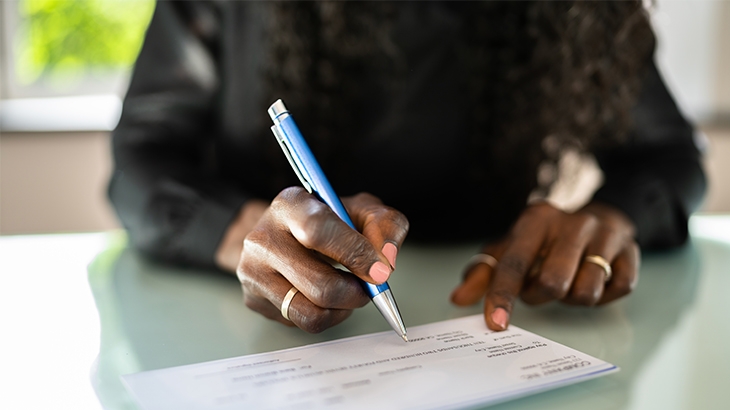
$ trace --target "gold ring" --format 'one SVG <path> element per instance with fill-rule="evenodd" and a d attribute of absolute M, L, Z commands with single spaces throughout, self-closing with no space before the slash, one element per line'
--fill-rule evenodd
<path fill-rule="evenodd" d="M 601 267 L 604 271 L 605 275 L 604 282 L 608 282 L 612 276 L 612 269 L 610 264 L 607 260 L 602 257 L 598 255 L 589 255 L 585 257 L 585 261 L 593 263 Z"/>
<path fill-rule="evenodd" d="M 285 319 L 290 321 L 289 315 L 288 312 L 291 302 L 293 298 L 299 291 L 294 287 L 292 287 L 287 293 L 284 298 L 281 307 L 281 313 L 282 315 Z"/>
<path fill-rule="evenodd" d="M 469 261 L 469 265 L 475 265 L 480 263 L 484 263 L 494 269 L 498 263 L 497 259 L 491 255 L 483 253 L 479 253 L 471 257 Z"/>

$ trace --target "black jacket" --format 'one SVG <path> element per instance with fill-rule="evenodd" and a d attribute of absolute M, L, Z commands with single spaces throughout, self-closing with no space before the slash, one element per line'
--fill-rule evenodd
<path fill-rule="evenodd" d="M 263 120 L 269 101 L 262 102 L 264 90 L 261 71 L 267 43 L 262 30 L 267 6 L 256 2 L 218 3 L 219 10 L 189 2 L 183 7 L 172 2 L 159 2 L 136 65 L 119 124 L 113 134 L 114 170 L 108 194 L 135 247 L 165 260 L 212 267 L 214 253 L 226 228 L 247 198 L 270 199 L 284 187 L 299 184 Z M 463 168 L 468 146 L 461 136 L 465 120 L 461 91 L 455 84 L 458 68 L 449 56 L 454 22 L 442 13 L 419 13 L 419 20 L 404 19 L 398 24 L 417 24 L 417 35 L 397 39 L 408 56 L 409 82 L 398 95 L 388 95 L 378 103 L 388 110 L 373 119 L 373 125 L 356 152 L 343 152 L 350 162 L 349 172 L 325 169 L 339 195 L 346 196 L 362 191 L 371 192 L 406 215 L 412 224 L 409 238 L 447 241 L 485 239 L 503 234 L 524 207 L 530 189 L 504 191 L 503 184 L 475 187 Z M 687 219 L 703 198 L 706 183 L 692 126 L 683 118 L 653 65 L 633 114 L 634 128 L 630 142 L 618 148 L 594 153 L 604 175 L 604 184 L 593 198 L 620 207 L 638 227 L 637 240 L 643 248 L 675 246 L 687 240 Z M 423 7 L 439 7 L 434 3 Z"/>

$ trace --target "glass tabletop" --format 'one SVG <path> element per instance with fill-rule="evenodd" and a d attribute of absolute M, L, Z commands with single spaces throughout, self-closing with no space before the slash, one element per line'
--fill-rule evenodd
<path fill-rule="evenodd" d="M 127 248 L 123 232 L 97 234 L 14 237 L 0 238 L 0 266 L 6 285 L 2 290 L 3 324 L 8 323 L 13 336 L 8 344 L 3 343 L 3 363 L 9 363 L 6 386 L 19 385 L 18 389 L 0 395 L 0 408 L 58 407 L 58 403 L 73 404 L 72 408 L 90 408 L 79 403 L 112 409 L 137 409 L 120 382 L 119 375 L 142 371 L 275 350 L 390 329 L 372 305 L 358 310 L 345 322 L 316 336 L 270 321 L 245 308 L 237 280 L 230 275 L 178 268 L 156 263 Z M 619 366 L 620 373 L 497 405 L 496 409 L 551 408 L 571 409 L 586 408 L 723 408 L 730 400 L 730 355 L 726 350 L 730 327 L 726 314 L 730 301 L 725 297 L 730 281 L 730 216 L 702 215 L 691 218 L 692 240 L 684 247 L 667 252 L 643 254 L 639 285 L 631 296 L 601 308 L 570 307 L 557 303 L 536 307 L 517 305 L 511 321 L 516 325 Z M 459 308 L 449 304 L 449 294 L 459 281 L 464 263 L 479 250 L 479 243 L 454 246 L 425 246 L 406 243 L 399 254 L 398 269 L 389 281 L 408 327 L 478 313 L 482 307 Z M 40 391 L 55 393 L 56 397 L 33 396 Z M 35 378 L 39 365 L 45 370 L 40 382 Z"/>

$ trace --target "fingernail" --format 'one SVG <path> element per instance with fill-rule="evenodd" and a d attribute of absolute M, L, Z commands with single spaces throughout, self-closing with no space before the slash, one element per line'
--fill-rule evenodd
<path fill-rule="evenodd" d="M 506 310 L 502 308 L 497 308 L 491 315 L 492 322 L 498 326 L 503 330 L 507 327 L 508 314 Z"/>
<path fill-rule="evenodd" d="M 379 261 L 374 263 L 371 267 L 369 271 L 370 276 L 377 282 L 382 283 L 386 281 L 390 275 L 391 271 L 387 265 Z"/>
<path fill-rule="evenodd" d="M 392 243 L 389 242 L 384 245 L 382 249 L 382 253 L 385 255 L 393 269 L 395 269 L 396 263 L 397 251 L 398 253 L 397 247 Z"/>

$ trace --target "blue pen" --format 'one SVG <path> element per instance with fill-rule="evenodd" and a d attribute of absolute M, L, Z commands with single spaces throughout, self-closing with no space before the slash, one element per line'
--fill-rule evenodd
<path fill-rule="evenodd" d="M 313 194 L 326 204 L 345 222 L 352 228 L 356 229 L 344 206 L 334 191 L 303 137 L 292 117 L 283 102 L 279 99 L 267 110 L 274 123 L 271 129 L 294 171 L 307 191 Z M 406 329 L 394 298 L 387 282 L 375 285 L 362 281 L 364 289 L 383 316 L 400 337 L 407 342 Z"/>

